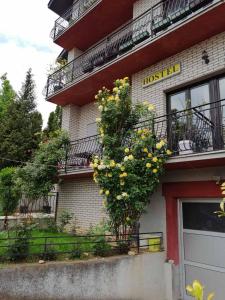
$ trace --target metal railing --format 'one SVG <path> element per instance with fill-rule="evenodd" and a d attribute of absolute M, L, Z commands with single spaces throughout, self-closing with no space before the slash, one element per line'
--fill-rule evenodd
<path fill-rule="evenodd" d="M 56 192 L 52 192 L 45 198 L 41 198 L 33 201 L 24 197 L 21 198 L 19 202 L 18 211 L 21 214 L 37 213 L 54 214 L 56 213 L 57 203 L 58 193 Z"/>
<path fill-rule="evenodd" d="M 166 0 L 158 3 L 143 14 L 135 19 L 131 21 L 117 31 L 109 35 L 96 45 L 90 48 L 78 57 L 61 68 L 49 76 L 48 79 L 46 89 L 46 97 L 48 98 L 63 88 L 66 87 L 84 75 L 89 73 L 106 64 L 120 56 L 130 51 L 135 47 L 146 40 L 150 40 L 157 36 L 171 25 L 181 20 L 207 4 L 208 4 L 214 0 Z"/>
<path fill-rule="evenodd" d="M 83 14 L 96 4 L 100 0 L 78 0 L 61 16 L 55 21 L 55 25 L 51 31 L 50 35 L 53 40 L 57 39 L 60 35 L 78 20 L 83 16 Z"/>
<path fill-rule="evenodd" d="M 173 156 L 201 153 L 220 150 L 224 149 L 225 143 L 225 100 L 221 100 L 209 104 L 209 103 L 194 107 L 181 111 L 173 112 L 163 116 L 156 117 L 153 122 L 148 120 L 142 122 L 137 124 L 136 128 L 139 129 L 147 128 L 151 130 L 157 141 L 162 139 L 166 141 L 169 149 L 173 151 Z M 100 142 L 100 135 L 93 136 L 72 142 L 67 152 L 66 160 L 60 165 L 61 172 L 67 173 L 76 171 L 76 170 L 88 168 L 92 156 L 96 155 L 101 156 L 102 152 L 102 146 Z"/>
<path fill-rule="evenodd" d="M 109 256 L 121 254 L 127 254 L 130 249 L 135 250 L 138 254 L 141 249 L 148 249 L 151 251 L 163 251 L 163 232 L 140 232 L 137 229 L 137 232 L 124 234 L 119 238 L 115 235 L 111 234 L 101 235 L 66 235 L 60 234 L 52 236 L 32 236 L 23 238 L 16 236 L 17 234 L 15 231 L 13 237 L 0 238 L 0 261 L 3 262 L 10 260 L 17 261 L 37 258 L 41 258 L 47 260 L 57 260 L 58 255 L 69 255 L 73 258 L 82 258 L 82 253 L 85 253 L 86 257 L 90 255 L 99 256 Z"/>

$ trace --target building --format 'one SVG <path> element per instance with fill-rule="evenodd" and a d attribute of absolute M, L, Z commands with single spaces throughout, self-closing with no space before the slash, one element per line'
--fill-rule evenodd
<path fill-rule="evenodd" d="M 131 0 L 110 1 L 106 0 L 85 0 L 71 1 L 50 0 L 49 8 L 59 14 L 52 32 L 53 41 L 68 52 L 68 64 L 49 76 L 47 87 L 47 100 L 63 106 L 63 128 L 68 130 L 72 143 L 63 168 L 59 173 L 63 180 L 59 189 L 59 210 L 66 209 L 73 211 L 80 226 L 86 228 L 99 222 L 104 216 L 101 198 L 98 193 L 98 188 L 93 181 L 89 162 L 91 155 L 100 151 L 95 120 L 98 115 L 97 109 L 94 104 L 94 94 L 103 86 L 111 87 L 115 79 L 129 76 L 132 84 L 132 102 L 149 101 L 155 104 L 157 109 L 156 132 L 166 137 L 174 155 L 166 165 L 166 173 L 158 190 L 152 198 L 148 211 L 141 219 L 141 230 L 164 231 L 166 253 L 164 258 L 174 262 L 173 273 L 173 299 L 190 299 L 185 292 L 185 286 L 196 278 L 202 281 L 209 291 L 215 291 L 217 300 L 224 299 L 225 266 L 224 259 L 225 233 L 225 221 L 214 214 L 222 197 L 218 183 L 225 178 L 224 126 L 225 122 L 225 2 L 220 0 Z"/>

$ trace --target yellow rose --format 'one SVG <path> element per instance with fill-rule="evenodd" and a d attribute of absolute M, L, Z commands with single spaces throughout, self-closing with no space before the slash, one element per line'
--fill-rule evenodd
<path fill-rule="evenodd" d="M 130 218 L 128 217 L 126 217 L 126 221 L 129 222 L 130 220 Z"/>
<path fill-rule="evenodd" d="M 124 151 L 125 153 L 129 153 L 130 150 L 128 149 L 130 148 L 126 148 Z"/>
<path fill-rule="evenodd" d="M 122 198 L 121 194 L 120 196 L 119 194 L 116 198 L 118 199 L 116 200 L 121 200 Z"/>
<path fill-rule="evenodd" d="M 103 195 L 104 192 L 102 188 L 99 192 L 100 195 Z"/>
<path fill-rule="evenodd" d="M 156 144 L 156 149 L 160 150 L 161 149 L 163 145 L 160 143 L 162 142 Z"/>
<path fill-rule="evenodd" d="M 143 151 L 144 152 L 148 153 L 148 148 L 144 148 Z"/>
<path fill-rule="evenodd" d="M 108 177 L 111 178 L 112 177 L 112 173 L 108 173 Z"/>
<path fill-rule="evenodd" d="M 152 156 L 152 154 L 150 153 L 148 153 L 148 157 L 151 158 Z"/>
<path fill-rule="evenodd" d="M 101 113 L 103 110 L 103 106 L 101 105 L 99 105 L 98 108 Z"/>
<path fill-rule="evenodd" d="M 105 200 L 103 200 L 102 203 L 105 208 L 107 204 L 107 201 Z"/>
<path fill-rule="evenodd" d="M 151 166 L 151 163 L 147 163 L 146 166 L 147 168 L 151 168 L 152 164 Z"/>
<path fill-rule="evenodd" d="M 129 160 L 133 160 L 134 158 L 134 156 L 133 155 L 129 155 L 128 158 Z"/>
<path fill-rule="evenodd" d="M 110 163 L 110 167 L 115 167 L 116 165 L 115 161 L 113 160 L 111 160 Z"/>
<path fill-rule="evenodd" d="M 124 181 L 120 181 L 120 185 L 123 186 L 125 185 L 125 182 Z"/>
<path fill-rule="evenodd" d="M 122 177 L 127 177 L 127 173 L 125 171 L 123 174 L 122 172 Z"/>
<path fill-rule="evenodd" d="M 107 196 L 110 194 L 109 190 L 106 190 L 105 193 L 106 197 Z"/>
<path fill-rule="evenodd" d="M 96 164 L 95 162 L 93 165 L 94 168 L 97 168 L 98 166 L 97 162 Z"/>
<path fill-rule="evenodd" d="M 101 122 L 101 118 L 96 118 L 96 122 L 98 123 Z"/>
<path fill-rule="evenodd" d="M 153 104 L 149 104 L 148 109 L 150 111 L 151 111 L 155 110 L 155 106 Z"/>
<path fill-rule="evenodd" d="M 153 157 L 152 161 L 155 162 L 159 161 L 158 160 L 158 158 L 157 157 Z"/>
<path fill-rule="evenodd" d="M 159 171 L 157 169 L 153 169 L 153 173 L 157 173 Z"/>
<path fill-rule="evenodd" d="M 98 99 L 98 95 L 95 95 L 95 99 L 97 100 Z"/>
<path fill-rule="evenodd" d="M 171 155 L 173 153 L 169 150 L 166 151 L 167 155 Z"/>
<path fill-rule="evenodd" d="M 121 168 L 121 171 L 125 171 L 125 167 L 123 165 Z"/>

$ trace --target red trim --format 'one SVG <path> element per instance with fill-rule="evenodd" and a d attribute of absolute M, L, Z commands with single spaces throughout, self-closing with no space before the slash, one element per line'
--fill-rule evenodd
<path fill-rule="evenodd" d="M 221 194 L 220 187 L 213 181 L 198 181 L 194 182 L 185 182 L 163 183 L 163 194 L 166 200 L 166 212 L 167 234 L 167 259 L 174 260 L 175 264 L 179 264 L 179 254 L 178 231 L 178 198 L 221 198 Z"/>

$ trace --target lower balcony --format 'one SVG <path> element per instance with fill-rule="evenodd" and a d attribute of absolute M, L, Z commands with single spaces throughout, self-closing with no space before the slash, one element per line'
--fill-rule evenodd
<path fill-rule="evenodd" d="M 221 100 L 216 102 L 206 104 L 181 111 L 177 111 L 170 114 L 154 118 L 153 127 L 149 127 L 149 121 L 147 120 L 141 123 L 137 124 L 137 129 L 150 128 L 158 141 L 162 139 L 167 140 L 168 148 L 174 153 L 165 166 L 168 169 L 185 168 L 200 167 L 225 165 L 225 100 Z M 100 142 L 100 136 L 96 135 L 78 140 L 71 143 L 66 155 L 65 161 L 59 166 L 59 171 L 60 175 L 74 175 L 85 176 L 91 173 L 90 162 L 93 155 L 101 156 L 102 152 L 102 146 Z"/>

